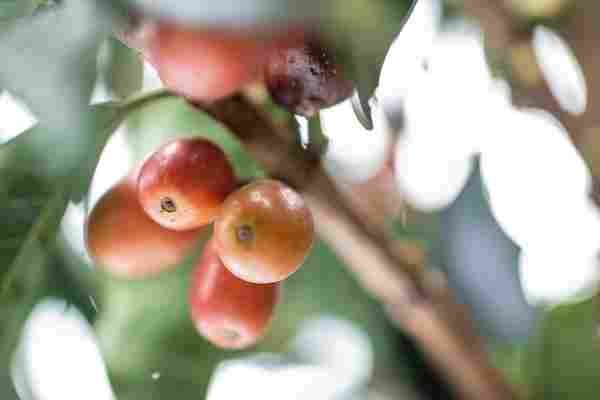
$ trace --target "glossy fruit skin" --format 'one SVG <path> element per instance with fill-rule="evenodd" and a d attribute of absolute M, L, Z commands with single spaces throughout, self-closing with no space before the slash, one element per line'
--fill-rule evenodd
<path fill-rule="evenodd" d="M 291 188 L 276 180 L 262 179 L 253 182 L 234 192 L 228 197 L 223 205 L 221 216 L 215 222 L 214 234 L 220 257 L 227 268 L 236 276 L 249 282 L 263 284 L 281 281 L 296 271 L 302 264 L 309 253 L 314 240 L 314 230 L 312 214 L 301 196 Z"/>
<path fill-rule="evenodd" d="M 149 49 L 150 55 L 162 81 L 169 89 L 193 101 L 210 102 L 230 96 L 249 84 L 260 79 L 266 48 L 260 40 L 244 32 L 209 30 L 196 30 L 162 23 L 157 29 Z"/>
<path fill-rule="evenodd" d="M 137 176 L 132 174 L 110 189 L 98 202 L 90 214 L 86 224 L 86 244 L 89 254 L 98 268 L 118 278 L 139 279 L 151 277 L 163 271 L 171 270 L 197 247 L 206 238 L 209 230 L 205 229 L 183 232 L 171 232 L 155 223 L 148 217 L 139 204 L 136 191 Z"/>
<path fill-rule="evenodd" d="M 210 240 L 207 244 L 200 259 L 194 268 L 191 279 L 189 294 L 190 316 L 198 332 L 218 347 L 229 349 L 242 349 L 253 345 L 263 336 L 268 326 L 280 297 L 280 283 L 259 285 L 241 280 L 229 272 L 222 263 L 216 250 L 214 240 Z"/>
<path fill-rule="evenodd" d="M 353 89 L 353 83 L 346 78 L 339 65 L 334 58 L 332 53 L 328 51 L 315 39 L 307 39 L 303 45 L 284 48 L 280 48 L 270 55 L 266 69 L 265 77 L 268 89 L 274 101 L 291 112 L 309 117 L 313 115 L 321 109 L 331 106 L 351 96 Z"/>
<path fill-rule="evenodd" d="M 224 152 L 210 141 L 200 138 L 174 140 L 161 147 L 143 163 L 138 180 L 138 195 L 140 203 L 148 215 L 156 222 L 166 228 L 179 231 L 194 229 L 210 223 L 218 216 L 223 201 L 236 187 L 236 178 L 232 167 Z"/>

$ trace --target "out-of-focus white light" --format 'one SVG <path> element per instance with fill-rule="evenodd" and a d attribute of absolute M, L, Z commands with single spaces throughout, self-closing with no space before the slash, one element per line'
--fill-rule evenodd
<path fill-rule="evenodd" d="M 434 211 L 445 207 L 451 203 L 460 193 L 467 181 L 473 165 L 473 159 L 469 156 L 456 156 L 447 151 L 443 146 L 439 147 L 434 143 L 408 136 L 403 138 L 398 142 L 395 155 L 395 173 L 398 189 L 408 203 L 417 208 L 424 211 Z"/>
<path fill-rule="evenodd" d="M 465 93 L 464 86 L 467 86 L 466 93 L 474 90 L 484 92 L 488 90 L 492 77 L 491 72 L 485 56 L 483 34 L 478 26 L 463 21 L 459 21 L 452 24 L 439 34 L 427 59 L 427 69 L 430 74 L 440 76 L 447 86 L 460 90 L 457 94 Z"/>
<path fill-rule="evenodd" d="M 418 0 L 412 14 L 399 34 L 390 47 L 386 56 L 380 72 L 378 95 L 379 100 L 385 108 L 391 103 L 391 107 L 408 93 L 414 90 L 418 77 L 425 73 L 424 65 L 426 57 L 429 55 L 440 26 L 442 9 L 440 0 Z"/>
<path fill-rule="evenodd" d="M 439 0 L 418 0 L 410 17 L 390 47 L 383 63 L 380 75 L 379 86 L 397 90 L 411 84 L 410 76 L 422 69 L 423 61 L 429 52 L 439 29 L 441 18 L 441 5 Z"/>
<path fill-rule="evenodd" d="M 368 336 L 358 327 L 350 322 L 333 317 L 321 317 L 304 322 L 292 344 L 292 351 L 303 361 L 313 364 L 326 366 L 342 376 L 350 384 L 366 384 L 371 378 L 373 370 L 374 360 L 373 348 Z"/>
<path fill-rule="evenodd" d="M 104 80 L 99 78 L 96 82 L 90 98 L 90 104 L 93 105 L 99 104 L 113 100 L 115 99 L 113 97 L 110 93 Z"/>
<path fill-rule="evenodd" d="M 520 254 L 520 276 L 522 287 L 528 302 L 537 305 L 552 305 L 565 302 L 581 300 L 591 295 L 596 291 L 600 276 L 600 266 L 598 262 L 598 255 L 594 252 L 583 253 L 570 251 L 556 246 L 539 247 L 529 247 Z"/>
<path fill-rule="evenodd" d="M 97 74 L 96 80 L 90 99 L 90 104 L 97 104 L 106 102 L 114 99 L 108 89 L 103 73 Z M 110 49 L 109 42 L 105 40 L 99 48 L 97 58 L 98 71 L 102 71 L 109 68 L 110 60 Z"/>
<path fill-rule="evenodd" d="M 391 133 L 382 109 L 375 101 L 371 104 L 374 123 L 374 129 L 370 132 L 362 126 L 354 114 L 350 99 L 320 112 L 322 130 L 329 140 L 326 153 L 323 158 L 323 164 L 328 173 L 341 182 L 352 183 L 361 183 L 375 176 L 383 167 L 390 153 L 391 139 Z"/>
<path fill-rule="evenodd" d="M 577 115 L 584 113 L 587 107 L 587 87 L 583 71 L 575 56 L 574 52 L 561 36 L 549 29 L 541 26 L 535 28 L 533 36 L 533 47 L 538 63 L 546 81 L 553 95 L 564 110 L 570 113 Z"/>
<path fill-rule="evenodd" d="M 89 260 L 86 250 L 84 239 L 85 219 L 84 208 L 82 204 L 78 204 L 70 203 L 66 210 L 61 223 L 61 233 L 65 239 L 66 242 L 73 251 L 85 260 Z"/>
<path fill-rule="evenodd" d="M 244 359 L 227 361 L 220 364 L 212 377 L 207 394 L 207 400 L 228 400 L 236 398 L 259 398 L 265 400 L 302 400 L 306 399 L 327 400 L 342 398 L 352 389 L 345 385 L 346 378 L 322 366 L 301 364 L 288 361 L 282 357 L 272 356 L 266 359 L 260 355 Z"/>
<path fill-rule="evenodd" d="M 309 122 L 307 118 L 303 116 L 298 116 L 295 117 L 295 118 L 298 124 L 300 140 L 302 147 L 306 149 L 308 145 L 310 140 L 309 129 Z"/>
<path fill-rule="evenodd" d="M 403 91 L 391 85 L 384 85 L 382 80 L 378 91 L 385 109 L 395 109 L 400 103 L 404 111 L 407 134 L 422 136 L 427 136 L 437 146 L 452 152 L 458 151 L 464 154 L 472 155 L 479 151 L 480 143 L 488 133 L 490 120 L 494 119 L 497 107 L 507 105 L 506 89 L 493 80 L 485 56 L 481 31 L 477 27 L 464 23 L 456 23 L 439 34 L 426 58 L 427 69 L 408 77 L 402 77 L 407 86 Z"/>
<path fill-rule="evenodd" d="M 144 60 L 143 81 L 143 91 L 147 91 L 156 90 L 163 88 L 164 86 L 159 76 L 157 71 L 153 65 L 148 62 L 149 61 Z"/>
<path fill-rule="evenodd" d="M 110 138 L 101 156 L 94 175 L 90 189 L 89 200 L 89 206 L 93 205 L 106 191 L 122 179 L 130 170 L 133 164 L 133 157 L 127 143 L 127 130 L 126 125 L 122 125 Z"/>
<path fill-rule="evenodd" d="M 25 325 L 19 347 L 13 362 L 12 370 L 17 382 L 26 382 L 32 386 L 28 388 L 36 400 L 79 400 L 83 398 L 93 400 L 114 400 L 114 396 L 103 360 L 92 328 L 78 310 L 57 299 L 47 299 L 35 307 Z"/>
<path fill-rule="evenodd" d="M 503 229 L 520 245 L 546 243 L 558 234 L 553 227 L 571 226 L 573 211 L 581 207 L 591 184 L 589 172 L 584 162 L 570 141 L 566 130 L 549 114 L 541 111 L 529 110 L 519 111 L 513 110 L 506 113 L 499 123 L 503 131 L 498 131 L 498 126 L 491 126 L 495 131 L 483 149 L 481 159 L 481 172 L 489 194 L 492 212 Z"/>
<path fill-rule="evenodd" d="M 6 91 L 0 91 L 0 143 L 5 142 L 15 137 L 19 134 L 31 128 L 37 123 L 37 119 L 26 104 Z"/>

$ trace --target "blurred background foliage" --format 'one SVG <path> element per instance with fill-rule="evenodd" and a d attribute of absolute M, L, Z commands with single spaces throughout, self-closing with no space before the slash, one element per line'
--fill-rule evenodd
<path fill-rule="evenodd" d="M 452 398 L 448 391 L 412 343 L 388 321 L 380 305 L 367 295 L 324 243 L 318 243 L 303 268 L 285 283 L 284 296 L 266 340 L 249 352 L 221 352 L 197 335 L 188 317 L 187 287 L 193 256 L 173 272 L 140 282 L 119 281 L 93 270 L 80 243 L 84 213 L 95 197 L 87 193 L 96 165 L 108 143 L 119 135 L 128 158 L 120 167 L 101 161 L 96 175 L 105 167 L 112 183 L 165 141 L 183 136 L 200 135 L 218 143 L 229 156 L 240 179 L 265 175 L 225 126 L 179 98 L 162 96 L 148 102 L 137 96 L 150 85 L 139 55 L 109 36 L 124 7 L 135 3 L 159 14 L 166 7 L 175 13 L 169 17 L 196 22 L 225 24 L 262 21 L 291 22 L 298 18 L 322 17 L 325 32 L 338 45 L 361 90 L 369 95 L 374 91 L 384 55 L 411 7 L 411 2 L 397 0 L 249 1 L 241 8 L 237 1 L 150 1 L 0 0 L 0 86 L 24 102 L 39 121 L 35 126 L 4 142 L 0 148 L 0 391 L 1 399 L 21 398 L 42 400 L 15 383 L 14 362 L 23 327 L 34 306 L 48 296 L 63 299 L 78 309 L 92 325 L 117 399 L 202 399 L 218 363 L 258 352 L 286 353 L 295 334 L 305 320 L 326 314 L 351 321 L 368 335 L 373 344 L 375 398 L 392 398 L 400 392 L 406 398 Z M 590 298 L 552 308 L 529 304 L 520 286 L 518 269 L 519 247 L 499 228 L 490 210 L 479 168 L 474 168 L 461 195 L 445 210 L 427 214 L 414 211 L 410 220 L 395 225 L 399 238 L 425 247 L 432 267 L 446 272 L 460 299 L 471 308 L 479 329 L 486 338 L 495 364 L 531 399 L 596 399 L 600 364 L 597 298 Z M 542 22 L 559 28 L 575 12 L 567 0 L 508 2 L 524 25 Z M 449 19 L 461 17 L 463 1 L 449 0 L 444 3 L 444 16 Z M 269 111 L 290 119 L 286 112 L 270 104 Z M 76 381 L 77 365 L 67 369 Z M 92 94 L 102 99 L 89 105 Z"/>

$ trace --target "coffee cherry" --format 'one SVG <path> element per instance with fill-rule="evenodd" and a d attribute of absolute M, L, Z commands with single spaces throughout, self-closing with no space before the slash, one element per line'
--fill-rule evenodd
<path fill-rule="evenodd" d="M 208 224 L 216 218 L 227 195 L 235 189 L 236 179 L 231 165 L 224 152 L 214 144 L 207 140 L 199 138 L 177 140 L 164 145 L 143 163 L 138 181 L 138 195 L 140 203 L 148 215 L 157 223 L 169 229 L 178 230 L 189 230 Z"/>
<path fill-rule="evenodd" d="M 214 101 L 231 95 L 252 82 L 260 79 L 264 56 L 264 48 L 260 40 L 244 32 L 208 30 L 198 30 L 162 24 L 157 29 L 149 49 L 152 59 L 165 86 L 177 93 L 194 101 L 205 102 Z"/>
<path fill-rule="evenodd" d="M 266 80 L 269 91 L 275 102 L 294 113 L 306 116 L 312 116 L 321 109 L 331 106 L 351 96 L 353 87 L 330 52 L 314 39 L 309 39 L 301 46 L 281 48 L 270 55 L 266 69 Z"/>
<path fill-rule="evenodd" d="M 170 231 L 156 224 L 148 217 L 139 204 L 136 189 L 137 175 L 133 174 L 112 188 L 100 199 L 89 216 L 86 227 L 86 245 L 90 255 L 97 267 L 117 277 L 133 279 L 145 278 L 173 268 L 187 256 L 201 240 L 207 236 L 208 229 L 183 232 Z"/>
<path fill-rule="evenodd" d="M 230 194 L 223 205 L 221 215 L 215 222 L 215 238 L 219 254 L 226 267 L 235 275 L 244 280 L 255 283 L 270 283 L 283 280 L 299 268 L 308 254 L 314 239 L 314 227 L 311 213 L 301 196 L 296 191 L 277 181 L 265 179 L 256 181 Z"/>
<path fill-rule="evenodd" d="M 241 280 L 229 272 L 222 263 L 219 257 L 213 239 L 206 246 L 201 258 L 193 270 L 189 294 L 190 314 L 192 320 L 198 331 L 216 346 L 229 349 L 240 349 L 248 347 L 254 344 L 263 336 L 271 319 L 280 294 L 280 284 L 258 285 Z"/>

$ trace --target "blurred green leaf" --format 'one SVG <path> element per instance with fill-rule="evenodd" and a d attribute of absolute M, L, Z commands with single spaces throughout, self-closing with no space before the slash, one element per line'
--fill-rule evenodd
<path fill-rule="evenodd" d="M 42 11 L 20 23 L 11 25 L 0 32 L 0 85 L 24 100 L 40 120 L 49 127 L 58 131 L 78 130 L 85 122 L 80 119 L 85 112 L 96 77 L 96 54 L 100 42 L 110 31 L 110 18 L 97 3 L 90 0 L 65 0 L 55 7 Z"/>
<path fill-rule="evenodd" d="M 342 55 L 341 59 L 351 73 L 361 97 L 369 100 L 377 87 L 381 68 L 389 47 L 400 31 L 410 14 L 416 0 L 333 0 L 328 4 L 333 9 L 329 12 L 333 17 L 333 23 L 322 26 L 328 37 L 338 44 Z"/>
<path fill-rule="evenodd" d="M 35 9 L 39 6 L 42 1 L 40 0 L 0 0 L 0 22 L 10 21 L 11 20 L 27 16 L 32 14 Z"/>
<path fill-rule="evenodd" d="M 582 303 L 560 306 L 548 312 L 540 328 L 539 334 L 532 342 L 528 350 L 525 367 L 532 383 L 532 399 L 548 400 L 569 399 L 586 400 L 597 399 L 600 392 L 600 381 L 597 376 L 600 369 L 600 326 L 599 322 L 600 312 L 596 298 Z"/>
<path fill-rule="evenodd" d="M 54 170 L 57 164 L 56 160 L 64 156 L 56 151 L 69 144 L 64 142 L 64 137 L 50 133 L 39 125 L 25 132 L 0 147 L 0 217 L 3 222 L 3 228 L 0 234 L 0 261 L 3 267 L 0 271 L 0 302 L 10 283 L 11 274 L 18 270 L 26 269 L 30 262 L 26 257 L 36 253 L 30 251 L 29 247 L 41 243 L 53 242 L 55 233 L 70 197 L 85 192 L 102 149 L 118 123 L 121 115 L 116 107 L 111 105 L 96 106 L 88 114 L 89 119 L 96 122 L 91 131 L 81 131 L 80 135 L 90 137 L 89 146 L 77 148 L 73 153 L 73 159 L 69 169 Z M 58 163 L 62 168 L 67 165 Z"/>
<path fill-rule="evenodd" d="M 0 174 L 5 182 L 0 183 L 0 187 L 8 185 L 12 182 L 21 182 L 43 188 L 50 186 L 63 185 L 62 179 L 69 181 L 75 195 L 79 196 L 85 192 L 90 181 L 101 151 L 110 136 L 123 118 L 123 112 L 115 104 L 108 103 L 87 108 L 80 116 L 82 123 L 78 127 L 68 131 L 58 131 L 41 123 L 37 125 L 8 142 L 0 146 Z M 34 182 L 37 178 L 41 183 Z"/>
<path fill-rule="evenodd" d="M 106 82 L 111 91 L 120 98 L 126 98 L 138 92 L 142 89 L 143 79 L 143 61 L 138 53 L 124 45 L 119 41 L 112 37 L 107 40 L 109 52 L 109 64 L 106 73 Z"/>
<path fill-rule="evenodd" d="M 43 297 L 57 292 L 65 298 L 69 297 L 65 287 L 72 284 L 63 270 L 62 263 L 57 251 L 57 235 L 61 221 L 70 198 L 85 192 L 103 147 L 122 117 L 122 113 L 115 105 L 107 104 L 92 108 L 84 114 L 88 129 L 76 133 L 85 137 L 87 146 L 79 147 L 65 151 L 60 150 L 71 145 L 64 135 L 57 134 L 40 124 L 0 146 L 0 217 L 2 224 L 0 235 L 0 363 L 3 369 L 10 360 L 25 321 L 34 305 Z M 56 162 L 63 159 L 65 153 L 70 155 L 70 163 Z"/>
<path fill-rule="evenodd" d="M 136 161 L 141 162 L 148 155 L 167 142 L 178 138 L 198 136 L 211 140 L 220 146 L 225 152 L 233 163 L 237 175 L 241 180 L 263 175 L 258 165 L 246 152 L 241 144 L 229 131 L 225 126 L 204 112 L 193 106 L 183 99 L 176 97 L 166 97 L 152 102 L 141 108 L 127 119 L 128 139 L 133 149 Z"/>
<path fill-rule="evenodd" d="M 317 18 L 322 15 L 323 8 L 322 4 L 332 0 L 247 0 L 243 1 L 233 0 L 222 0 L 218 1 L 208 0 L 111 0 L 116 4 L 126 4 L 133 8 L 142 10 L 149 14 L 159 15 L 164 18 L 202 25 L 228 25 L 237 27 L 241 25 L 255 25 L 303 21 Z"/>

